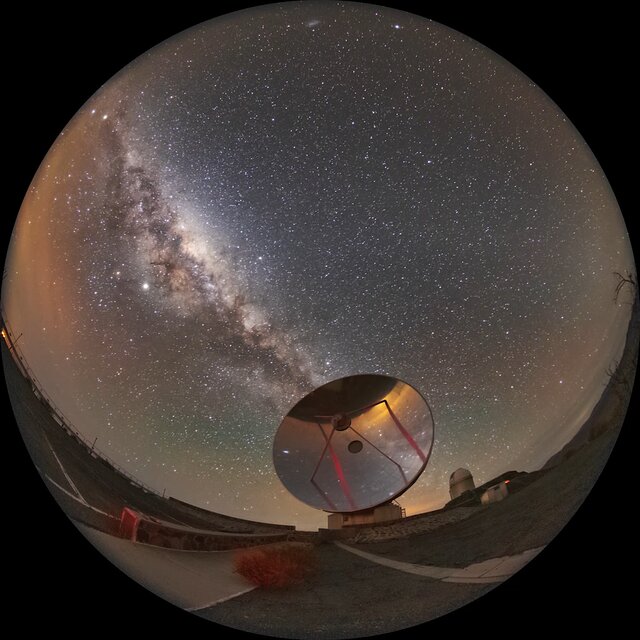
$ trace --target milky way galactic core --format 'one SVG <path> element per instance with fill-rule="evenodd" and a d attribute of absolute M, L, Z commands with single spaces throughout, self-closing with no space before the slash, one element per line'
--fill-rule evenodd
<path fill-rule="evenodd" d="M 613 303 L 615 272 L 635 272 L 625 224 L 606 179 L 583 139 L 544 93 L 506 61 L 473 40 L 432 21 L 399 11 L 362 4 L 306 2 L 263 6 L 205 22 L 162 43 L 127 66 L 84 105 L 55 142 L 30 186 L 14 228 L 3 286 L 3 312 L 38 380 L 76 428 L 129 472 L 156 490 L 220 513 L 313 529 L 325 524 L 326 516 L 291 497 L 278 480 L 271 457 L 273 437 L 284 416 L 307 392 L 334 379 L 359 374 L 381 374 L 404 380 L 427 398 L 438 427 L 428 468 L 400 501 L 410 514 L 440 507 L 448 500 L 448 475 L 458 467 L 470 468 L 480 484 L 510 469 L 535 470 L 572 438 L 591 412 L 624 345 L 631 305 Z"/>

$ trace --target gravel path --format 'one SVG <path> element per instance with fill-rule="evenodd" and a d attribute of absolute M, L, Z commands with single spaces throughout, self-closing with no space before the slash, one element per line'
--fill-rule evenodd
<path fill-rule="evenodd" d="M 387 633 L 405 629 L 442 615 L 478 597 L 490 589 L 494 585 L 447 583 L 420 576 L 411 575 L 373 563 L 343 550 L 332 544 L 322 544 L 317 547 L 319 570 L 302 585 L 280 590 L 259 589 L 212 607 L 194 612 L 204 618 L 248 632 L 286 638 L 298 638 L 302 640 L 335 640 Z"/>

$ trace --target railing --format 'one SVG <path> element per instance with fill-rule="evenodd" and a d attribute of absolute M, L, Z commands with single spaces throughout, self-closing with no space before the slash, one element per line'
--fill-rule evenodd
<path fill-rule="evenodd" d="M 5 339 L 10 353 L 25 377 L 30 382 L 34 392 L 47 407 L 54 418 L 65 430 L 71 434 L 86 447 L 89 453 L 98 457 L 116 470 L 133 484 L 150 493 L 161 496 L 159 492 L 132 475 L 101 450 L 97 448 L 85 438 L 44 390 L 42 385 L 26 360 L 15 339 L 14 335 L 5 317 L 4 309 L 0 309 Z"/>

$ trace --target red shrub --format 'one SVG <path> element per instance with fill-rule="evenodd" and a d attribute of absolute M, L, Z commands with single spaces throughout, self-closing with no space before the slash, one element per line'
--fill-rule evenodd
<path fill-rule="evenodd" d="M 234 554 L 234 563 L 235 571 L 257 586 L 269 588 L 279 588 L 302 582 L 305 576 L 315 568 L 315 559 L 312 545 L 299 543 L 285 543 L 287 544 L 269 545 L 237 550 Z"/>

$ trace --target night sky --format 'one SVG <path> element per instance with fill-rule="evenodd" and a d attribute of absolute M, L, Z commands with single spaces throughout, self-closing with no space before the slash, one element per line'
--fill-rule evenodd
<path fill-rule="evenodd" d="M 590 413 L 624 344 L 630 305 L 614 305 L 615 271 L 635 270 L 623 220 L 605 177 L 581 137 L 547 97 L 506 61 L 458 33 L 411 14 L 364 5 L 307 2 L 242 11 L 187 31 L 138 59 L 98 92 L 77 114 L 47 156 L 24 202 L 15 229 L 2 293 L 6 317 L 41 384 L 81 432 L 136 476 L 161 491 L 222 513 L 312 528 L 326 523 L 325 515 L 299 504 L 279 483 L 270 458 L 274 433 L 288 408 L 317 385 L 356 373 L 380 373 L 407 380 L 429 400 L 435 423 L 435 443 L 427 471 L 400 501 L 409 513 L 439 507 L 448 497 L 448 475 L 459 466 L 469 467 L 479 484 L 508 469 L 535 470 L 568 441 Z"/>

